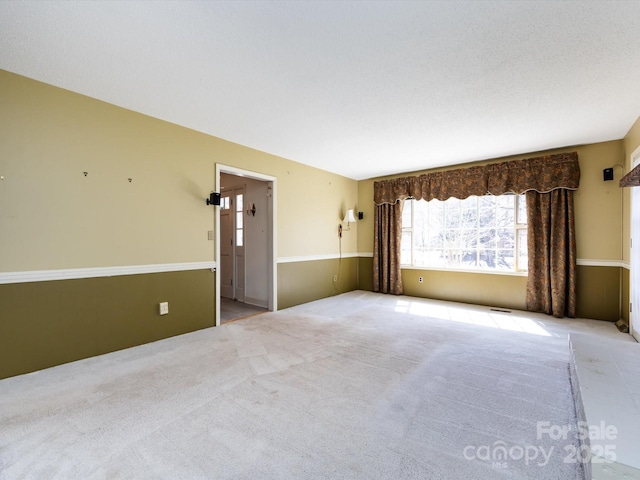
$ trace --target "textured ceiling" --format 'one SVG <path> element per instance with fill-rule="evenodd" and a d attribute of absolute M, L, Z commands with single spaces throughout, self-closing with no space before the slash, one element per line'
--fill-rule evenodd
<path fill-rule="evenodd" d="M 1 68 L 241 144 L 357 179 L 546 149 L 622 138 L 640 114 L 640 1 L 523 1 L 325 2 L 121 1 L 33 2 L 0 0 L 0 64 Z"/>

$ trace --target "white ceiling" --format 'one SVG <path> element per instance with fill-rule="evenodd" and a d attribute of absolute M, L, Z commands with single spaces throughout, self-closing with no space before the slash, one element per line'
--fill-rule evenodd
<path fill-rule="evenodd" d="M 0 0 L 0 68 L 280 156 L 358 179 L 546 149 L 622 138 L 640 114 L 640 1 L 424 1 L 420 2 L 202 1 L 77 1 L 69 2 Z"/>

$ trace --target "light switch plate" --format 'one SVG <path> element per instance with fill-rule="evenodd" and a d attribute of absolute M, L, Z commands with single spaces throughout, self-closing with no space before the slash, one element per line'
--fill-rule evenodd
<path fill-rule="evenodd" d="M 214 232 L 213 230 L 209 230 L 208 233 L 208 240 L 214 240 Z"/>
<path fill-rule="evenodd" d="M 168 302 L 161 302 L 159 305 L 159 314 L 161 315 L 165 315 L 169 313 Z"/>

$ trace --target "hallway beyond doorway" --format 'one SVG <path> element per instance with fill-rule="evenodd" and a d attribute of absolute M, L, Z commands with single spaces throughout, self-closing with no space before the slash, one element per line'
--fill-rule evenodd
<path fill-rule="evenodd" d="M 264 308 L 222 297 L 220 300 L 221 301 L 220 310 L 221 314 L 220 318 L 221 324 L 223 324 L 231 321 L 249 317 L 261 313 L 269 311 L 265 308 Z"/>

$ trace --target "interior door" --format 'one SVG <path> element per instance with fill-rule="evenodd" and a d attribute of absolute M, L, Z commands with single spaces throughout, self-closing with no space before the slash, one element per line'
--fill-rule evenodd
<path fill-rule="evenodd" d="M 221 264 L 219 269 L 220 281 L 220 293 L 221 297 L 233 299 L 234 297 L 233 287 L 234 269 L 233 241 L 234 233 L 234 215 L 231 209 L 231 204 L 232 192 L 225 192 L 221 194 L 220 217 L 220 258 Z"/>

